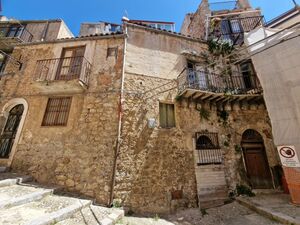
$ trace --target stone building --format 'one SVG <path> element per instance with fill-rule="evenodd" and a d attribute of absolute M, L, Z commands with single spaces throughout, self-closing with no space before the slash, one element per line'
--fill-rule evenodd
<path fill-rule="evenodd" d="M 259 10 L 252 9 L 246 0 L 241 0 L 225 10 L 213 9 L 208 10 L 209 4 L 204 0 L 195 13 L 189 15 L 182 28 L 182 34 L 162 27 L 151 26 L 151 21 L 144 23 L 134 20 L 123 19 L 122 33 L 112 33 L 102 29 L 99 24 L 83 24 L 80 37 L 41 41 L 17 44 L 12 53 L 12 57 L 24 60 L 22 67 L 1 78 L 0 106 L 1 112 L 0 128 L 2 132 L 0 148 L 1 157 L 0 164 L 9 166 L 12 170 L 30 174 L 39 182 L 61 185 L 70 191 L 78 192 L 96 199 L 100 204 L 111 205 L 114 198 L 129 210 L 136 212 L 147 212 L 166 213 L 181 207 L 208 207 L 223 204 L 229 195 L 234 195 L 237 185 L 247 185 L 253 188 L 277 188 L 279 184 L 277 176 L 279 163 L 273 141 L 271 124 L 265 107 L 262 90 L 251 61 L 238 61 L 240 54 L 235 54 L 234 46 L 242 46 L 244 33 L 264 24 Z M 4 70 L 10 70 L 10 63 Z"/>
<path fill-rule="evenodd" d="M 120 33 L 106 35 L 96 35 L 83 37 L 58 39 L 21 43 L 14 47 L 11 56 L 16 59 L 22 59 L 22 68 L 12 71 L 10 62 L 5 68 L 11 72 L 1 76 L 0 84 L 1 88 L 1 99 L 0 103 L 1 113 L 1 165 L 9 166 L 14 170 L 31 174 L 38 182 L 62 185 L 71 191 L 77 191 L 89 196 L 94 197 L 103 204 L 108 204 L 113 166 L 113 160 L 119 126 L 119 100 L 123 63 L 124 36 Z"/>

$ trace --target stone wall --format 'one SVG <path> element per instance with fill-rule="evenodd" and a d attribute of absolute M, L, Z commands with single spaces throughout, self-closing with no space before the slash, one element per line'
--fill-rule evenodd
<path fill-rule="evenodd" d="M 118 127 L 120 90 L 123 59 L 123 51 L 124 41 L 123 36 L 101 38 L 70 40 L 47 44 L 25 45 L 16 48 L 12 55 L 22 58 L 25 63 L 22 70 L 12 75 L 3 76 L 0 82 L 1 89 L 0 106 L 1 111 L 5 112 L 4 105 L 11 100 L 17 98 L 24 98 L 28 104 L 28 111 L 21 135 L 11 165 L 13 171 L 31 174 L 39 183 L 55 184 L 60 185 L 70 191 L 78 192 L 96 199 L 99 203 L 108 204 L 112 177 L 114 154 L 116 143 Z M 86 45 L 85 56 L 92 64 L 89 87 L 80 93 L 73 92 L 66 81 L 55 81 L 50 84 L 64 86 L 66 91 L 57 93 L 54 88 L 49 94 L 43 94 L 42 89 L 47 87 L 47 83 L 40 83 L 34 79 L 36 60 L 59 58 L 63 47 L 80 46 Z M 67 125 L 62 127 L 45 127 L 41 126 L 48 98 L 55 96 L 72 96 L 72 102 Z M 107 47 L 118 47 L 118 57 L 107 57 Z"/>
<path fill-rule="evenodd" d="M 121 199 L 125 207 L 136 212 L 147 212 L 166 213 L 181 207 L 195 207 L 198 203 L 195 170 L 197 161 L 194 156 L 195 150 L 195 133 L 205 130 L 218 133 L 219 141 L 225 157 L 225 176 L 229 190 L 234 190 L 237 184 L 243 184 L 247 183 L 241 152 L 236 150 L 241 146 L 241 136 L 246 129 L 255 129 L 263 136 L 270 166 L 279 165 L 272 140 L 271 129 L 267 112 L 263 104 L 253 104 L 241 103 L 219 106 L 202 104 L 210 114 L 209 120 L 201 119 L 198 109 L 200 105 L 186 99 L 177 100 L 177 88 L 176 79 L 188 57 L 180 53 L 193 41 L 167 35 L 157 34 L 153 31 L 137 27 L 129 27 L 129 37 L 126 58 L 125 83 L 125 90 L 126 94 L 124 104 L 121 148 L 117 163 L 116 185 L 114 198 Z M 159 102 L 174 103 L 175 107 L 176 127 L 169 129 L 161 128 L 159 124 Z M 194 42 L 194 49 L 200 52 L 205 51 L 206 47 L 202 42 Z M 222 121 L 219 115 L 219 110 L 226 110 L 229 116 L 226 122 Z M 155 127 L 151 128 L 148 124 L 149 119 L 153 119 L 157 122 Z M 173 198 L 176 192 L 178 198 Z"/>
<path fill-rule="evenodd" d="M 269 166 L 273 167 L 279 164 L 272 139 L 270 122 L 264 105 L 242 105 L 236 104 L 224 107 L 230 115 L 225 125 L 218 114 L 218 109 L 214 106 L 210 107 L 206 106 L 210 114 L 209 120 L 201 119 L 196 103 L 185 100 L 175 101 L 176 91 L 165 91 L 175 86 L 172 81 L 150 77 L 126 74 L 126 88 L 131 94 L 126 96 L 122 137 L 122 146 L 119 158 L 115 191 L 116 197 L 122 199 L 125 206 L 136 212 L 145 211 L 162 213 L 171 211 L 179 207 L 195 207 L 197 203 L 197 189 L 195 177 L 195 169 L 197 160 L 194 156 L 195 149 L 194 138 L 196 132 L 204 131 L 217 132 L 219 140 L 225 159 L 225 176 L 229 191 L 233 191 L 237 184 L 248 184 L 242 157 L 242 152 L 236 149 L 240 149 L 242 133 L 248 129 L 255 129 L 263 136 L 267 154 Z M 176 128 L 164 129 L 159 126 L 159 102 L 175 102 Z M 172 192 L 180 190 L 184 194 L 180 200 L 171 200 Z M 137 90 L 145 90 L 157 87 L 170 83 L 146 94 L 142 94 Z M 148 121 L 152 117 L 156 122 L 156 128 L 148 128 Z"/>

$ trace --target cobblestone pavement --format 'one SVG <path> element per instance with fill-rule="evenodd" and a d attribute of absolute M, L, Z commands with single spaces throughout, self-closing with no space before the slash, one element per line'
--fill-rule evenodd
<path fill-rule="evenodd" d="M 159 218 L 158 216 L 152 216 L 152 218 L 132 217 L 126 217 L 118 224 L 131 225 L 279 225 L 279 223 L 272 221 L 261 216 L 239 204 L 235 202 L 225 205 L 221 207 L 205 210 L 206 215 L 202 216 L 199 209 L 191 209 L 180 211 L 175 214 Z"/>

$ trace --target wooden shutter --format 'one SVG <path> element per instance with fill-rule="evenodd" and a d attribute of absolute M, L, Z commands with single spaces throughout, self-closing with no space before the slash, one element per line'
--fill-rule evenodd
<path fill-rule="evenodd" d="M 160 126 L 163 128 L 170 128 L 175 127 L 175 115 L 174 104 L 167 104 L 161 103 L 159 104 L 160 122 Z"/>

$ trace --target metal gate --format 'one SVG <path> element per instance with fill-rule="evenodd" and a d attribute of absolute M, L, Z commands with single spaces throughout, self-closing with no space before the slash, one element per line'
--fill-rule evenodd
<path fill-rule="evenodd" d="M 0 158 L 9 158 L 10 153 L 12 149 L 16 135 L 19 125 L 24 109 L 24 107 L 21 103 L 10 110 L 9 115 L 7 120 L 3 131 L 0 137 Z"/>

